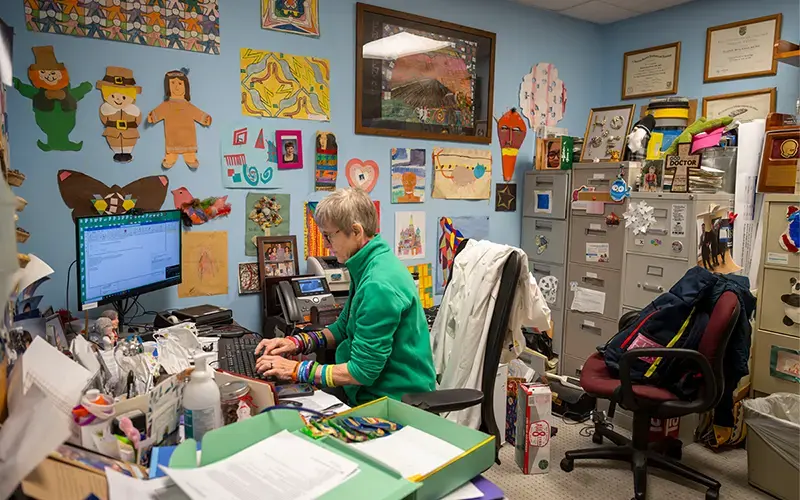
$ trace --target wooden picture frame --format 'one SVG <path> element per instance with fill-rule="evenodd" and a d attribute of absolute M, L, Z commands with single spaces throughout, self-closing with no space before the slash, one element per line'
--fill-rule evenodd
<path fill-rule="evenodd" d="M 297 238 L 293 235 L 286 236 L 261 236 L 256 239 L 256 244 L 258 251 L 257 257 L 259 270 L 260 281 L 263 282 L 266 278 L 275 277 L 287 277 L 299 275 L 299 267 L 297 245 Z"/>
<path fill-rule="evenodd" d="M 773 15 L 739 21 L 707 28 L 704 70 L 704 83 L 707 83 L 763 76 L 773 76 L 777 74 L 777 60 L 773 58 L 775 44 L 779 41 L 781 32 L 782 14 L 778 13 Z M 745 37 L 750 26 L 774 21 L 774 33 L 770 39 L 748 41 L 751 46 L 744 53 L 740 52 L 738 57 L 749 55 L 763 60 L 742 62 L 741 64 L 752 68 L 756 64 L 761 64 L 765 66 L 767 57 L 770 63 L 768 68 L 761 70 L 749 71 L 742 68 L 738 70 L 731 68 L 731 72 L 726 74 L 716 74 L 724 71 L 716 69 L 716 65 L 711 59 L 716 56 L 711 52 L 714 48 L 712 40 L 713 36 L 718 33 L 724 38 L 720 41 L 731 47 L 736 47 L 738 37 Z M 718 63 L 725 65 L 724 60 Z"/>
<path fill-rule="evenodd" d="M 489 32 L 439 20 L 357 2 L 356 27 L 356 86 L 355 133 L 360 134 L 481 144 L 491 144 L 493 127 L 487 127 L 493 116 L 496 34 Z M 437 79 L 436 66 L 454 59 L 467 62 L 463 70 L 465 77 L 446 80 L 449 75 Z M 393 46 L 385 41 L 395 36 L 418 37 L 412 41 L 431 45 L 431 47 L 404 55 L 397 51 L 404 45 Z"/>
<path fill-rule="evenodd" d="M 681 41 L 627 52 L 623 56 L 622 82 L 621 89 L 622 100 L 677 94 L 679 77 L 681 48 Z M 660 53 L 669 53 L 670 49 L 674 50 L 674 60 L 671 75 L 661 75 L 661 78 L 670 78 L 666 82 L 657 81 L 658 76 L 652 75 L 650 85 L 654 87 L 653 90 L 636 93 L 632 83 L 627 80 L 628 76 L 629 60 L 634 56 L 639 56 L 637 60 L 644 60 L 651 57 L 665 58 Z"/>
<path fill-rule="evenodd" d="M 710 119 L 717 118 L 721 116 L 730 116 L 736 120 L 745 121 L 750 121 L 754 119 L 766 119 L 769 113 L 775 112 L 776 106 L 776 87 L 762 89 L 742 92 L 732 93 L 703 97 L 702 104 L 702 116 Z M 743 108 L 743 112 L 734 114 L 727 114 L 708 116 L 708 106 L 710 102 L 723 101 L 730 101 L 730 107 L 736 106 L 736 100 L 742 101 Z M 765 110 L 747 110 L 746 99 L 764 95 L 769 95 L 769 107 Z"/>
<path fill-rule="evenodd" d="M 593 162 L 596 158 L 601 162 L 620 161 L 623 156 L 627 142 L 627 137 L 634 121 L 635 104 L 592 108 L 587 122 L 580 158 L 580 162 Z M 620 160 L 612 160 L 610 155 L 604 152 L 609 150 L 608 141 L 613 137 L 620 138 L 614 141 L 614 150 L 619 151 Z M 618 116 L 622 116 L 623 122 L 617 129 L 609 123 Z M 595 137 L 599 137 L 600 145 L 592 146 Z M 605 120 L 604 124 L 600 122 L 595 126 L 595 116 L 600 120 Z M 608 136 L 603 136 L 602 131 L 608 129 Z M 602 154 L 595 154 L 593 150 L 602 151 Z"/>

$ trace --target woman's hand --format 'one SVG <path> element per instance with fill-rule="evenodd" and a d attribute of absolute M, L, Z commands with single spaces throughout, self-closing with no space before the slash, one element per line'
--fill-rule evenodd
<path fill-rule="evenodd" d="M 280 356 L 262 355 L 256 362 L 256 371 L 263 375 L 277 378 L 280 380 L 292 380 L 292 376 L 299 362 L 286 359 Z"/>
<path fill-rule="evenodd" d="M 275 338 L 271 339 L 265 339 L 259 342 L 259 343 L 255 350 L 255 355 L 258 356 L 263 351 L 263 355 L 270 355 L 274 356 L 285 355 L 292 355 L 298 353 L 297 345 L 293 341 L 288 338 Z"/>

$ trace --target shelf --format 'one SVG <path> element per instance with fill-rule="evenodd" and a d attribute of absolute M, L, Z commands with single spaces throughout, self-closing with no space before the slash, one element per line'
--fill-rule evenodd
<path fill-rule="evenodd" d="M 774 59 L 780 62 L 786 63 L 800 68 L 800 45 L 784 40 L 779 40 L 774 46 Z"/>

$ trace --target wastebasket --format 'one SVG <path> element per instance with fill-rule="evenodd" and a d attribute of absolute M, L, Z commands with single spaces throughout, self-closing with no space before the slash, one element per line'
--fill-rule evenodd
<path fill-rule="evenodd" d="M 800 500 L 800 485 L 797 480 L 800 469 L 800 394 L 776 393 L 767 397 L 744 401 L 745 413 L 745 422 L 749 429 L 747 440 L 748 468 L 748 480 L 750 484 L 782 500 Z"/>

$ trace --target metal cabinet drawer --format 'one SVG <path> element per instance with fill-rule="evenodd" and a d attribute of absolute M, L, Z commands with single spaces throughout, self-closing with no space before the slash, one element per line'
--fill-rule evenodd
<path fill-rule="evenodd" d="M 783 238 L 783 233 L 787 231 L 788 226 L 787 215 L 787 210 L 790 205 L 798 206 L 800 203 L 769 203 L 770 208 L 767 222 L 766 249 L 766 253 L 762 258 L 765 263 L 771 265 L 778 265 L 785 266 L 791 269 L 800 269 L 800 253 L 787 252 L 780 245 Z"/>
<path fill-rule="evenodd" d="M 647 203 L 654 207 L 653 216 L 657 221 L 650 226 L 645 234 L 634 235 L 632 231 L 626 231 L 627 247 L 628 251 L 645 253 L 651 255 L 660 255 L 681 258 L 685 258 L 696 253 L 689 248 L 689 231 L 696 231 L 695 225 L 687 220 L 690 208 L 688 202 L 676 203 L 665 200 L 655 200 L 647 199 Z M 640 201 L 632 199 L 631 203 Z"/>
<path fill-rule="evenodd" d="M 760 311 L 758 328 L 764 330 L 780 333 L 800 338 L 800 270 L 787 270 L 766 268 L 764 272 L 764 281 L 760 287 L 759 293 Z"/>
<path fill-rule="evenodd" d="M 644 308 L 657 297 L 669 290 L 686 272 L 689 268 L 687 262 L 656 257 L 633 254 L 628 253 L 627 257 L 624 275 L 625 279 L 623 294 L 623 305 L 635 308 Z"/>
<path fill-rule="evenodd" d="M 613 226 L 606 225 L 603 217 L 573 217 L 571 221 L 571 236 L 569 252 L 570 262 L 578 263 L 617 270 L 621 269 L 624 246 L 624 235 L 625 231 L 624 224 Z"/>
<path fill-rule="evenodd" d="M 522 230 L 522 249 L 533 260 L 564 265 L 566 256 L 567 232 L 568 224 L 567 220 L 558 220 L 523 217 Z"/>
<path fill-rule="evenodd" d="M 755 350 L 753 362 L 753 390 L 769 394 L 779 392 L 797 393 L 800 388 L 798 383 L 781 377 L 781 372 L 786 370 L 786 361 L 791 360 L 793 353 L 781 350 L 780 348 L 796 351 L 800 351 L 800 338 L 759 330 L 755 334 L 754 346 Z M 774 350 L 775 352 L 776 363 L 774 368 L 771 367 L 771 359 Z"/>
<path fill-rule="evenodd" d="M 559 356 L 563 351 L 564 316 L 564 312 L 560 310 L 551 310 L 551 319 L 553 323 L 552 342 L 554 352 Z"/>
<path fill-rule="evenodd" d="M 577 291 L 581 288 L 604 293 L 605 297 L 604 309 L 602 315 L 611 318 L 617 318 L 619 313 L 621 282 L 621 275 L 619 271 L 614 271 L 595 268 L 583 265 L 570 264 L 568 272 L 566 299 L 567 309 L 572 310 L 573 300 Z"/>
<path fill-rule="evenodd" d="M 566 284 L 565 277 L 565 270 L 563 266 L 555 265 L 541 262 L 529 261 L 529 271 L 532 273 L 544 295 L 549 307 L 554 310 L 563 310 Z M 546 290 L 541 279 L 551 275 L 555 280 L 554 284 L 552 279 L 545 282 L 551 285 L 555 285 L 555 289 L 554 293 Z"/>
<path fill-rule="evenodd" d="M 569 172 L 545 172 L 540 171 L 526 173 L 525 184 L 523 216 L 559 219 L 566 219 L 568 194 L 570 191 Z M 549 203 L 545 203 L 545 199 L 538 196 L 549 197 Z"/>
<path fill-rule="evenodd" d="M 585 362 L 585 358 L 580 359 L 573 356 L 565 355 L 560 357 L 560 362 L 561 366 L 559 368 L 560 374 L 562 375 L 580 378 L 581 370 Z"/>
<path fill-rule="evenodd" d="M 582 186 L 590 187 L 594 187 L 599 191 L 609 191 L 610 185 L 616 179 L 620 172 L 620 167 L 594 166 L 573 168 L 572 173 L 572 182 L 573 190 L 578 189 Z M 622 172 L 628 172 L 624 168 Z"/>
<path fill-rule="evenodd" d="M 571 311 L 567 311 L 566 315 L 565 346 L 565 354 L 584 360 L 597 351 L 597 347 L 606 343 L 618 330 L 616 321 L 607 319 L 594 315 Z"/>

